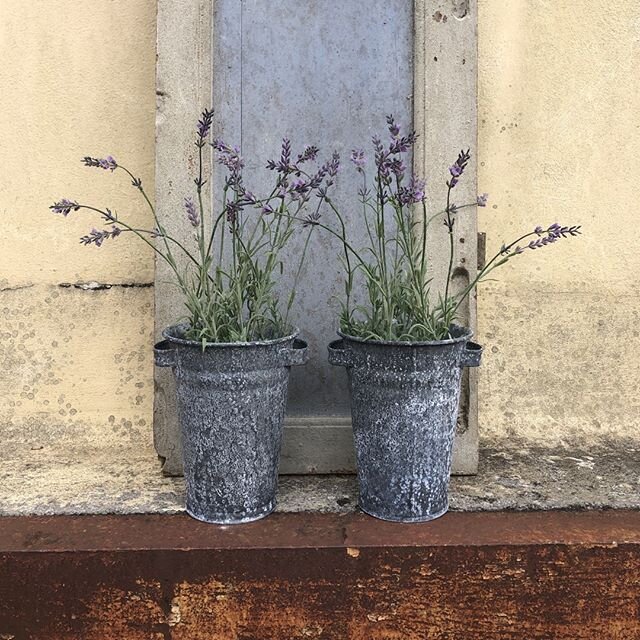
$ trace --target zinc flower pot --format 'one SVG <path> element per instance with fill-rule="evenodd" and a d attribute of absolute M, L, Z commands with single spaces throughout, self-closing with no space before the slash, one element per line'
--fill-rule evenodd
<path fill-rule="evenodd" d="M 367 340 L 339 333 L 342 338 L 329 344 L 329 360 L 331 364 L 346 367 L 349 381 L 353 430 L 360 493 L 359 506 L 365 512 L 380 519 L 401 522 L 420 522 L 432 520 L 444 514 L 448 508 L 448 495 L 453 443 L 457 420 L 462 368 L 479 366 L 483 348 L 470 341 L 472 330 L 452 325 L 450 339 L 430 342 L 388 342 Z"/>
<path fill-rule="evenodd" d="M 157 366 L 172 367 L 175 376 L 178 414 L 183 438 L 184 470 L 186 485 L 186 510 L 192 517 L 209 523 L 232 524 L 257 520 L 271 513 L 275 507 L 283 424 L 286 406 L 290 366 L 305 364 L 307 357 L 307 344 L 297 338 L 297 331 L 286 337 L 267 341 L 240 343 L 206 343 L 203 349 L 202 343 L 183 339 L 185 325 L 177 325 L 163 331 L 164 340 L 155 345 L 155 362 Z"/>

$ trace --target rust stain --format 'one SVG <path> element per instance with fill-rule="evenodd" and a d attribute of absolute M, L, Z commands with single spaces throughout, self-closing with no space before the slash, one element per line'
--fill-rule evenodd
<path fill-rule="evenodd" d="M 640 540 L 605 547 L 605 540 L 620 540 L 621 522 L 637 527 L 640 514 L 551 514 L 503 514 L 501 530 L 493 523 L 493 544 L 482 526 L 485 514 L 467 514 L 467 537 L 464 543 L 433 534 L 438 525 L 389 527 L 385 545 L 365 543 L 386 534 L 380 523 L 355 516 L 292 514 L 275 522 L 230 529 L 202 526 L 185 518 L 75 518 L 79 525 L 66 518 L 40 519 L 40 529 L 21 540 L 15 518 L 12 527 L 0 520 L 0 576 L 11 576 L 11 587 L 0 600 L 0 632 L 17 640 L 240 640 L 289 640 L 311 638 L 322 640 L 437 640 L 445 637 L 483 640 L 487 638 L 581 640 L 640 637 L 637 603 L 640 598 Z M 569 522 L 580 522 L 580 533 L 570 542 L 558 542 Z M 76 536 L 92 549 L 74 551 L 68 544 Z M 547 542 L 539 542 L 541 522 L 550 528 Z M 529 543 L 517 540 L 527 522 Z M 453 532 L 463 522 L 455 517 L 450 523 Z M 341 545 L 345 526 L 350 546 Z M 51 521 L 61 521 L 55 536 Z"/>

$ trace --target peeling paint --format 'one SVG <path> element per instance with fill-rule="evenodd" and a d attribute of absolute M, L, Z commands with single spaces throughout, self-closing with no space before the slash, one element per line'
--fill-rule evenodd
<path fill-rule="evenodd" d="M 463 19 L 467 17 L 469 13 L 470 8 L 469 4 L 470 0 L 451 0 L 452 6 L 452 13 L 456 19 Z"/>

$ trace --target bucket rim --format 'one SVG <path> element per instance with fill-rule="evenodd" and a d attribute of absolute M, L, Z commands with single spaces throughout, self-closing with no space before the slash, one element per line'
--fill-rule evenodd
<path fill-rule="evenodd" d="M 458 325 L 452 324 L 449 331 L 458 329 L 462 333 L 457 337 L 434 341 L 388 341 L 367 339 L 350 335 L 338 330 L 337 333 L 344 339 L 354 342 L 366 345 L 405 347 L 439 346 L 459 343 L 462 342 L 468 342 L 474 335 L 472 329 Z"/>
<path fill-rule="evenodd" d="M 284 344 L 293 340 L 301 333 L 297 327 L 292 327 L 291 333 L 283 337 L 260 341 L 219 342 L 205 342 L 204 347 L 208 349 L 213 348 L 252 347 L 272 346 Z M 179 332 L 183 332 L 188 325 L 187 323 L 181 323 L 164 328 L 161 335 L 167 340 L 172 343 L 184 346 L 195 347 L 202 349 L 203 343 L 199 341 L 185 339 L 174 334 Z"/>

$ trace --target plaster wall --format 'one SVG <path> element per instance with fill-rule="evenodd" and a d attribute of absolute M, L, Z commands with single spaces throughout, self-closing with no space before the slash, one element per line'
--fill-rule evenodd
<path fill-rule="evenodd" d="M 640 438 L 640 361 L 637 356 L 640 307 L 638 273 L 640 266 L 637 186 L 640 173 L 635 157 L 640 140 L 640 88 L 637 71 L 640 65 L 640 4 L 632 0 L 616 0 L 605 5 L 594 0 L 479 0 L 479 126 L 479 188 L 492 194 L 488 208 L 479 210 L 479 228 L 487 233 L 489 255 L 499 249 L 501 242 L 518 236 L 520 231 L 555 222 L 582 224 L 584 235 L 523 255 L 495 273 L 498 281 L 481 286 L 478 298 L 480 338 L 488 351 L 479 377 L 480 427 L 482 434 L 531 437 L 544 442 L 561 441 L 582 433 L 592 439 L 619 434 Z"/>
<path fill-rule="evenodd" d="M 639 61 L 640 6 L 631 0 L 614 0 L 605 9 L 595 0 L 479 0 L 479 185 L 491 194 L 489 207 L 479 212 L 479 227 L 487 233 L 488 254 L 521 230 L 558 220 L 583 224 L 584 236 L 522 256 L 497 273 L 498 281 L 484 284 L 478 297 L 479 339 L 488 349 L 479 377 L 480 434 L 562 441 L 581 433 L 592 439 L 614 435 L 639 436 L 637 387 L 640 365 L 636 355 L 640 254 L 634 227 L 638 206 L 634 197 L 638 174 L 634 154 L 640 140 L 637 118 L 640 96 L 635 76 Z M 136 170 L 153 193 L 155 95 L 155 2 L 151 0 L 114 0 L 98 3 L 87 0 L 3 0 L 0 9 L 0 210 L 2 229 L 0 239 L 0 423 L 7 429 L 21 429 L 35 446 L 44 433 L 102 447 L 134 442 L 150 446 L 152 399 L 153 255 L 125 236 L 99 249 L 79 247 L 78 237 L 100 222 L 78 214 L 64 221 L 47 210 L 51 200 L 64 197 L 107 204 L 143 225 L 152 221 L 126 179 L 83 167 L 78 161 L 84 154 L 113 155 Z M 105 289 L 85 285 L 92 282 L 113 285 Z"/>
<path fill-rule="evenodd" d="M 65 219 L 48 211 L 50 203 L 63 197 L 110 207 L 132 218 L 135 224 L 149 224 L 149 216 L 130 184 L 123 176 L 85 167 L 79 161 L 85 155 L 112 155 L 138 171 L 146 186 L 153 192 L 154 128 L 155 5 L 148 0 L 113 0 L 105 3 L 86 0 L 1 0 L 0 7 L 0 308 L 0 423 L 4 431 L 21 430 L 36 450 L 44 440 L 83 442 L 95 446 L 150 442 L 152 394 L 153 258 L 150 252 L 124 237 L 99 249 L 79 246 L 79 238 L 95 226 L 102 229 L 101 221 L 81 211 Z"/>

